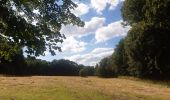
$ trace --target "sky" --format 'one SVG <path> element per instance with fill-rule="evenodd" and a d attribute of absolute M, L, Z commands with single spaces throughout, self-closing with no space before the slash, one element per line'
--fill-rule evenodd
<path fill-rule="evenodd" d="M 121 39 L 126 36 L 127 33 L 130 28 L 129 26 L 125 27 L 121 26 L 122 21 L 121 12 L 120 10 L 124 1 L 125 0 L 72 0 L 79 6 L 73 10 L 72 11 L 75 15 L 79 17 L 85 22 L 85 26 L 84 27 L 80 27 L 71 25 L 62 26 L 62 29 L 60 30 L 61 34 L 65 34 L 66 38 L 62 44 L 61 46 L 62 52 L 56 52 L 56 56 L 51 56 L 50 52 L 45 52 L 46 56 L 41 56 L 37 58 L 41 59 L 51 61 L 55 59 L 67 59 L 75 62 L 79 64 L 83 64 L 87 66 L 93 66 L 97 63 L 103 58 L 111 55 L 114 51 L 114 49 L 120 40 Z"/>

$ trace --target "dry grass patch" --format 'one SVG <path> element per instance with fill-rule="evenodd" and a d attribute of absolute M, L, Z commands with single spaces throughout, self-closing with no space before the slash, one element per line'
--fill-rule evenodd
<path fill-rule="evenodd" d="M 161 85 L 144 82 L 120 78 L 111 78 L 107 79 L 92 77 L 85 78 L 79 77 L 65 77 L 59 76 L 55 77 L 49 76 L 35 76 L 33 77 L 0 77 L 0 100 L 152 100 L 169 100 L 170 98 L 170 88 Z"/>

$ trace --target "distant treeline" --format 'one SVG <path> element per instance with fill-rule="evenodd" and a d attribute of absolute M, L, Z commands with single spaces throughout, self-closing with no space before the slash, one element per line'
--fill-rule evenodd
<path fill-rule="evenodd" d="M 102 59 L 99 64 L 96 65 L 97 68 L 100 76 L 110 76 L 114 77 L 120 75 L 128 75 L 142 78 L 157 79 L 170 79 L 170 1 L 168 0 L 125 0 L 125 1 L 121 10 L 123 19 L 124 20 L 123 24 L 126 28 L 127 25 L 131 27 L 127 34 L 127 36 L 122 39 L 116 47 L 112 56 L 108 57 Z"/>
<path fill-rule="evenodd" d="M 36 75 L 40 75 L 57 76 L 78 76 L 81 69 L 85 69 L 88 70 L 87 76 L 88 75 L 94 75 L 94 67 L 90 66 L 88 66 L 80 65 L 72 61 L 67 60 L 63 59 L 58 60 L 54 60 L 50 62 L 44 60 L 38 59 L 34 58 L 36 57 L 32 57 L 24 58 L 24 57 L 21 51 L 19 54 L 15 55 L 11 61 L 1 59 L 0 68 L 0 74 L 7 75 L 24 76 L 31 75 L 29 76 Z"/>

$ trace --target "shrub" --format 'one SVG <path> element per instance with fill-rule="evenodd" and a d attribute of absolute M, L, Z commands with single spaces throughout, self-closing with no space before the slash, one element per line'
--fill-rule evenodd
<path fill-rule="evenodd" d="M 88 75 L 87 70 L 85 69 L 81 69 L 79 72 L 79 76 L 83 77 L 87 77 Z"/>

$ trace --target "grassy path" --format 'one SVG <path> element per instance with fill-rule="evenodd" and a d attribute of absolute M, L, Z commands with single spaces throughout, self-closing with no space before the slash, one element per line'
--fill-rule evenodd
<path fill-rule="evenodd" d="M 41 76 L 36 76 L 32 77 L 0 77 L 0 100 L 170 100 L 170 89 L 165 86 L 146 82 L 132 80 L 121 78 L 115 78 L 105 79 L 93 77 L 84 78 L 78 77 L 65 77 L 59 76 L 61 77 Z"/>

